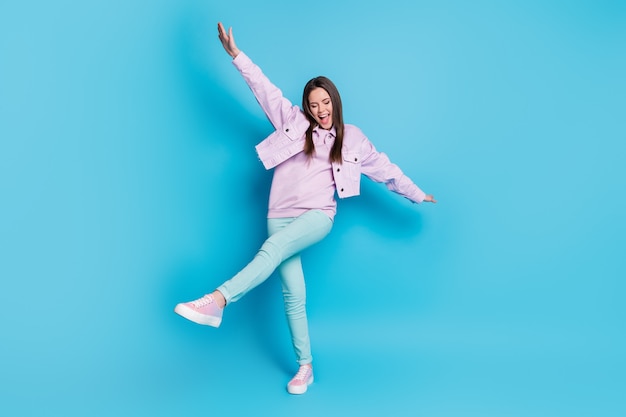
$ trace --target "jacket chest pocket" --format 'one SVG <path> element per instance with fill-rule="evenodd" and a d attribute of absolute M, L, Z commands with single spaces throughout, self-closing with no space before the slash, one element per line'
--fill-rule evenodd
<path fill-rule="evenodd" d="M 351 180 L 356 181 L 360 180 L 361 168 L 361 158 L 360 154 L 356 153 L 345 153 L 342 155 L 343 161 L 343 169 L 346 170 Z"/>
<path fill-rule="evenodd" d="M 303 134 L 294 123 L 288 123 L 284 125 L 283 125 L 281 131 L 282 129 L 282 133 L 289 141 L 293 141 L 298 139 L 303 136 Z"/>
<path fill-rule="evenodd" d="M 279 129 L 273 132 L 268 138 L 270 144 L 275 147 L 280 148 L 288 145 L 302 137 L 303 135 L 295 125 L 291 124 L 285 124 Z"/>

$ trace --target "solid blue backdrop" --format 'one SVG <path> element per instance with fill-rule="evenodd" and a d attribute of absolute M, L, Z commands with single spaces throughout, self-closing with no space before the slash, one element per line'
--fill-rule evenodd
<path fill-rule="evenodd" d="M 625 222 L 626 5 L 618 1 L 389 1 L 371 4 L 350 0 L 322 4 L 307 2 L 104 1 L 5 2 L 0 5 L 0 347 L 0 415 L 270 415 L 587 416 L 626 415 L 624 274 Z M 234 27 L 237 43 L 296 104 L 307 79 L 323 74 L 334 80 L 342 94 L 346 122 L 357 125 L 439 204 L 415 205 L 364 178 L 361 197 L 340 201 L 335 227 L 327 239 L 304 253 L 316 381 L 304 397 L 289 396 L 284 387 L 296 369 L 275 277 L 228 309 L 220 330 L 191 324 L 172 313 L 176 303 L 198 297 L 231 276 L 249 260 L 263 240 L 270 175 L 257 160 L 253 146 L 273 130 L 217 40 L 216 22 Z"/>

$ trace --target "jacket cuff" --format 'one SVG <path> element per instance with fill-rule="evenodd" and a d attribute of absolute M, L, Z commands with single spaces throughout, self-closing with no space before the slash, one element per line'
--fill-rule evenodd
<path fill-rule="evenodd" d="M 251 59 L 242 51 L 240 51 L 240 52 L 232 61 L 233 65 L 240 71 L 252 63 Z"/>

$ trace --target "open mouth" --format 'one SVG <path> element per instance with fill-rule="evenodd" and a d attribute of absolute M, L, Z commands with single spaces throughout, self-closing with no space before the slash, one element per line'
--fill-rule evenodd
<path fill-rule="evenodd" d="M 318 117 L 321 125 L 324 126 L 328 125 L 330 120 L 330 114 L 322 114 L 324 115 L 319 115 Z"/>

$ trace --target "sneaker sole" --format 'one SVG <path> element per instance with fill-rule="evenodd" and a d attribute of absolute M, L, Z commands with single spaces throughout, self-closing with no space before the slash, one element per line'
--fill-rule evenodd
<path fill-rule="evenodd" d="M 175 308 L 174 312 L 189 320 L 198 324 L 211 326 L 214 327 L 219 327 L 221 323 L 222 319 L 218 317 L 210 316 L 201 314 L 191 309 L 183 304 L 178 304 Z"/>
<path fill-rule="evenodd" d="M 307 384 L 306 384 L 299 386 L 292 386 L 288 385 L 287 388 L 288 393 L 296 395 L 304 394 L 307 390 L 310 385 L 314 382 L 314 379 L 313 374 L 309 380 L 308 379 Z"/>

